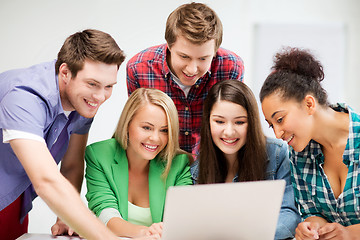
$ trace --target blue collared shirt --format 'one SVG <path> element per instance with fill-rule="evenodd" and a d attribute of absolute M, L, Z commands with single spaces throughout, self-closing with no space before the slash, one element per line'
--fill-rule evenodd
<path fill-rule="evenodd" d="M 300 216 L 298 211 L 295 205 L 294 194 L 291 183 L 290 178 L 290 171 L 289 154 L 287 146 L 282 140 L 275 139 L 271 138 L 267 138 L 267 144 L 266 144 L 268 159 L 266 174 L 266 180 L 270 180 L 283 179 L 286 181 L 286 185 L 279 217 L 276 230 L 275 239 L 281 239 L 294 238 L 295 233 L 295 229 L 297 225 L 300 221 Z M 198 176 L 198 160 L 192 164 L 190 170 L 195 183 Z M 233 182 L 238 182 L 238 176 L 234 177 Z"/>
<path fill-rule="evenodd" d="M 0 74 L 0 171 L 0 182 L 5 184 L 1 184 L 0 193 L 0 211 L 6 207 L 24 193 L 24 199 L 22 205 L 22 218 L 32 209 L 32 200 L 37 196 L 29 179 L 24 169 L 12 150 L 10 143 L 3 143 L 2 129 L 17 130 L 35 134 L 45 139 L 48 149 L 51 149 L 69 118 L 64 113 L 62 106 L 59 92 L 58 79 L 55 73 L 55 61 L 40 64 L 24 69 L 11 70 Z M 88 132 L 93 119 L 84 118 L 74 111 L 74 116 L 67 129 L 68 136 L 62 144 L 62 146 L 54 158 L 58 164 L 66 152 L 69 141 L 69 137 L 71 133 L 84 134 Z"/>
<path fill-rule="evenodd" d="M 343 156 L 343 162 L 348 168 L 348 173 L 343 193 L 336 199 L 332 190 L 329 182 L 323 168 L 324 158 L 320 144 L 312 140 L 302 152 L 295 152 L 292 148 L 291 153 L 291 166 L 294 191 L 297 204 L 299 205 L 302 218 L 305 219 L 311 216 L 318 216 L 323 218 L 330 222 L 335 222 L 347 226 L 360 223 L 360 189 L 359 164 L 360 142 L 360 116 L 354 112 L 350 107 L 343 103 L 339 103 L 331 106 L 336 111 L 349 113 L 349 134 L 346 147 Z"/>

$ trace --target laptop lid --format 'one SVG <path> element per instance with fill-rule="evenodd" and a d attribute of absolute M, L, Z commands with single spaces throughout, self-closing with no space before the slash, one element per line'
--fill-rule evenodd
<path fill-rule="evenodd" d="M 164 217 L 164 224 L 162 240 L 189 240 L 193 239 L 200 240 L 231 240 L 235 239 L 248 240 L 274 240 L 277 222 L 282 202 L 285 185 L 285 180 L 273 180 L 271 181 L 258 181 L 252 182 L 230 183 L 170 187 L 168 190 L 165 204 Z"/>

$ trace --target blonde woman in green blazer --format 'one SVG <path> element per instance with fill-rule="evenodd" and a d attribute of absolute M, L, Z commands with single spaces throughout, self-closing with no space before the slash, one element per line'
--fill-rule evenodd
<path fill-rule="evenodd" d="M 163 213 L 166 195 L 166 191 L 169 186 L 188 185 L 192 184 L 189 166 L 190 156 L 179 148 L 178 137 L 179 125 L 176 107 L 170 97 L 160 90 L 139 88 L 132 93 L 124 107 L 114 134 L 114 138 L 89 145 L 85 153 L 86 164 L 87 198 L 89 207 L 116 235 L 124 237 L 161 236 Z"/>

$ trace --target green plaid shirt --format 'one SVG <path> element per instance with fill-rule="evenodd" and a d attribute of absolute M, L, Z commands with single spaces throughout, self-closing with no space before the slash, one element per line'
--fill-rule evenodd
<path fill-rule="evenodd" d="M 334 195 L 326 175 L 323 169 L 324 157 L 321 149 L 321 145 L 315 141 L 311 140 L 305 149 L 301 152 L 296 152 L 290 147 L 290 154 L 292 178 L 292 182 L 294 190 L 296 202 L 298 205 L 303 219 L 312 216 L 318 216 L 324 218 L 329 222 L 336 222 L 346 226 L 360 223 L 360 192 L 359 187 L 360 183 L 359 170 L 360 134 L 360 116 L 354 112 L 350 107 L 343 103 L 340 103 L 330 106 L 336 111 L 349 113 L 350 124 L 349 125 L 349 134 L 346 147 L 343 156 L 343 161 L 348 168 L 348 173 L 343 193 L 336 199 Z"/>

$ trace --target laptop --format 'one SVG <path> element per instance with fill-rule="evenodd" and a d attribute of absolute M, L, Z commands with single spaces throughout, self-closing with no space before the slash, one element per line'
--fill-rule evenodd
<path fill-rule="evenodd" d="M 164 223 L 162 236 L 162 240 L 267 240 L 274 240 L 277 222 L 282 202 L 285 185 L 285 180 L 268 180 L 266 181 L 261 181 L 234 183 L 225 183 L 189 186 L 180 186 L 170 187 L 167 192 L 163 221 Z"/>

